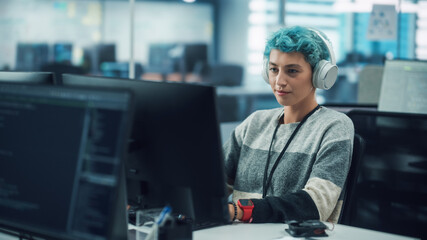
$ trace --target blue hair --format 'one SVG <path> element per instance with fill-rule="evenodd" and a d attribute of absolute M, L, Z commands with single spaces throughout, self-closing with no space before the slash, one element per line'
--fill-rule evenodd
<path fill-rule="evenodd" d="M 322 39 L 318 35 L 317 33 L 310 29 L 305 27 L 297 26 L 289 27 L 282 28 L 274 33 L 272 35 L 267 41 L 264 53 L 264 55 L 268 60 L 272 49 L 277 49 L 283 52 L 289 53 L 292 52 L 299 52 L 303 54 L 306 61 L 310 64 L 313 69 L 319 61 L 324 59 L 327 60 L 330 58 L 328 48 Z M 329 41 L 325 34 L 317 30 L 327 41 Z"/>

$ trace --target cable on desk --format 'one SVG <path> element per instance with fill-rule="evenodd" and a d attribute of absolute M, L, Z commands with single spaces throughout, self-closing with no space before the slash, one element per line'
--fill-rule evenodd
<path fill-rule="evenodd" d="M 327 221 L 327 222 L 332 224 L 332 228 L 329 228 L 329 225 L 328 228 L 325 230 L 332 231 L 333 231 L 335 226 L 335 224 L 330 220 Z"/>

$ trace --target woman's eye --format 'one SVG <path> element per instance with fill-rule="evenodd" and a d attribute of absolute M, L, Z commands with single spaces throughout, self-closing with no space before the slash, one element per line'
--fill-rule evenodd
<path fill-rule="evenodd" d="M 298 70 L 294 69 L 289 69 L 288 72 L 289 73 L 293 74 L 298 72 Z"/>
<path fill-rule="evenodd" d="M 270 71 L 276 73 L 278 71 L 277 68 L 270 68 Z"/>

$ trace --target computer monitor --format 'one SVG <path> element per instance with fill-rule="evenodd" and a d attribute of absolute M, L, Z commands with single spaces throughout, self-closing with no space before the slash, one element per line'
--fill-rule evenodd
<path fill-rule="evenodd" d="M 20 71 L 39 71 L 42 66 L 48 62 L 49 58 L 49 45 L 46 43 L 18 43 L 16 51 L 16 65 L 15 70 Z"/>
<path fill-rule="evenodd" d="M 18 83 L 33 84 L 52 85 L 55 83 L 54 74 L 50 72 L 22 72 L 4 71 L 0 71 L 0 82 L 9 82 Z"/>
<path fill-rule="evenodd" d="M 150 44 L 149 49 L 148 65 L 146 68 L 147 72 L 150 72 L 166 74 L 174 72 L 179 72 L 179 60 L 182 56 L 184 50 L 179 45 L 172 43 L 156 43 L 154 44 Z"/>
<path fill-rule="evenodd" d="M 37 237 L 52 239 L 98 239 L 102 240 L 119 239 L 127 239 L 126 199 L 123 162 L 125 155 L 132 110 L 132 94 L 126 91 L 100 90 L 47 86 L 0 83 L 0 228 L 11 233 L 22 234 L 28 238 Z"/>
<path fill-rule="evenodd" d="M 392 60 L 387 60 L 385 64 L 384 69 L 378 106 L 379 111 L 418 113 L 427 114 L 427 61 Z"/>
<path fill-rule="evenodd" d="M 215 88 L 206 86 L 184 83 L 158 82 L 150 81 L 94 77 L 70 75 L 63 75 L 63 85 L 80 85 L 104 87 L 124 87 L 133 91 L 135 96 L 135 110 L 131 143 L 128 155 L 127 167 L 128 199 L 131 204 L 146 208 L 162 207 L 167 203 L 171 204 L 174 212 L 183 214 L 195 221 L 196 227 L 200 227 L 204 224 L 223 224 L 229 221 L 225 183 L 225 176 L 221 143 L 215 105 Z"/>
<path fill-rule="evenodd" d="M 208 61 L 208 48 L 207 44 L 201 43 L 185 43 L 158 43 L 154 44 L 151 44 L 149 48 L 149 61 L 148 66 L 146 72 L 155 72 L 165 74 L 176 72 L 185 74 L 190 73 L 202 74 L 202 69 L 206 68 Z"/>
<path fill-rule="evenodd" d="M 364 138 L 366 144 L 364 155 L 358 175 L 355 196 L 351 211 L 350 225 L 380 231 L 421 238 L 427 237 L 426 225 L 427 227 L 427 143 L 427 114 L 420 114 L 352 110 L 348 114 L 354 124 L 355 132 Z"/>
<path fill-rule="evenodd" d="M 72 43 L 55 43 L 53 47 L 54 58 L 54 62 L 59 63 L 66 63 L 71 64 L 72 60 L 73 47 Z"/>
<path fill-rule="evenodd" d="M 185 70 L 187 73 L 191 73 L 197 70 L 197 67 L 202 68 L 206 66 L 208 62 L 208 48 L 207 44 L 201 43 L 195 43 L 191 44 L 185 44 L 184 53 Z M 200 74 L 199 72 L 196 73 Z"/>
<path fill-rule="evenodd" d="M 114 43 L 105 43 L 101 44 L 98 44 L 94 46 L 94 59 L 96 62 L 96 70 L 100 72 L 101 65 L 102 63 L 107 62 L 115 62 L 116 60 L 116 47 Z"/>

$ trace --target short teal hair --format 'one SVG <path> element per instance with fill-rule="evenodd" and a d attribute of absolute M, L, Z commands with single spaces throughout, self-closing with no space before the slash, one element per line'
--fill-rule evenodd
<path fill-rule="evenodd" d="M 303 54 L 307 62 L 311 65 L 312 69 L 315 67 L 318 62 L 324 59 L 327 60 L 330 58 L 328 48 L 327 46 L 314 30 L 304 27 L 298 26 L 291 27 L 282 28 L 272 34 L 272 35 L 267 41 L 264 53 L 264 55 L 268 60 L 272 49 L 277 49 L 283 52 L 289 53 L 292 52 L 299 52 Z M 321 34 L 328 42 L 329 40 L 325 34 L 317 30 L 315 30 Z"/>

